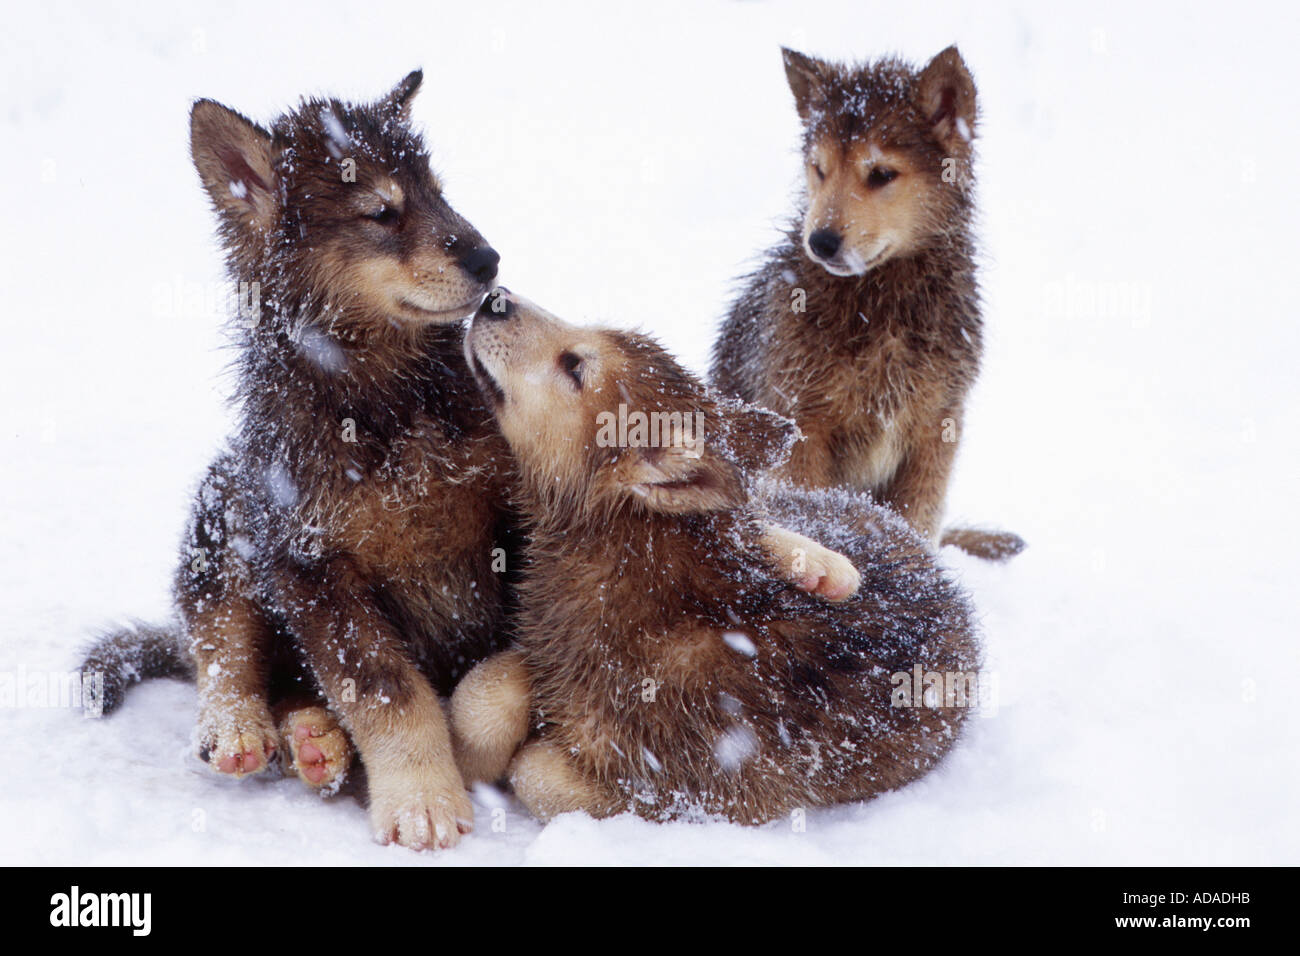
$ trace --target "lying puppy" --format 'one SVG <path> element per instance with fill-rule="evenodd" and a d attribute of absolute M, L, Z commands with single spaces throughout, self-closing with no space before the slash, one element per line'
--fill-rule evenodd
<path fill-rule="evenodd" d="M 515 647 L 480 664 L 458 686 L 452 700 L 453 735 L 466 779 L 493 780 L 506 773 L 521 801 L 539 818 L 578 809 L 600 817 L 629 810 L 651 819 L 720 815 L 741 824 L 759 824 L 797 809 L 866 798 L 921 777 L 953 746 L 966 713 L 957 693 L 907 706 L 896 697 L 900 675 L 939 674 L 965 688 L 975 676 L 979 657 L 970 605 L 933 561 L 925 542 L 892 512 L 845 492 L 766 492 L 777 514 L 760 516 L 751 505 L 746 475 L 788 450 L 793 426 L 771 414 L 720 402 L 649 338 L 632 333 L 574 328 L 500 289 L 479 310 L 466 339 L 470 364 L 517 460 L 519 508 L 531 524 Z M 856 598 L 828 604 L 791 585 L 758 545 L 771 517 L 817 533 L 846 551 L 866 577 Z M 698 424 L 692 440 L 633 448 L 601 441 L 611 417 L 639 411 Z M 846 516 L 874 530 L 863 537 L 843 531 Z"/>

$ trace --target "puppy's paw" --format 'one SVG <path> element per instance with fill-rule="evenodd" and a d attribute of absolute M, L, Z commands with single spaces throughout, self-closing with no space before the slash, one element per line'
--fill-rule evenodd
<path fill-rule="evenodd" d="M 198 756 L 216 772 L 240 778 L 265 770 L 276 752 L 278 737 L 270 712 L 261 700 L 239 702 L 236 706 L 208 706 L 200 712 L 196 735 Z"/>
<path fill-rule="evenodd" d="M 831 601 L 842 601 L 856 593 L 861 583 L 861 575 L 845 556 L 824 546 L 811 538 L 777 525 L 770 525 L 765 529 L 761 544 L 769 559 L 774 562 L 782 575 L 802 589 Z"/>
<path fill-rule="evenodd" d="M 796 567 L 795 572 L 798 576 L 797 584 L 802 589 L 833 602 L 843 601 L 857 593 L 861 583 L 861 576 L 848 558 L 815 542 L 809 542 L 812 546 L 804 557 L 802 572 Z"/>
<path fill-rule="evenodd" d="M 332 713 L 323 706 L 313 705 L 288 708 L 279 714 L 279 734 L 284 750 L 290 761 L 290 767 L 305 784 L 326 794 L 336 792 L 344 781 L 353 756 L 353 750 L 347 734 Z"/>
<path fill-rule="evenodd" d="M 458 843 L 461 835 L 470 832 L 473 826 L 473 806 L 458 774 L 415 773 L 408 770 L 397 775 L 371 780 L 371 824 L 375 839 L 382 844 L 394 843 L 417 850 L 450 848 Z"/>

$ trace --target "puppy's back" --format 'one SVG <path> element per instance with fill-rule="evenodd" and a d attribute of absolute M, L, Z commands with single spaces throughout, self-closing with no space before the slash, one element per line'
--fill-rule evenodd
<path fill-rule="evenodd" d="M 770 479 L 759 486 L 757 499 L 770 518 L 848 556 L 863 577 L 858 594 L 843 604 L 828 605 L 810 597 L 806 617 L 816 622 L 816 631 L 790 650 L 801 659 L 805 697 L 826 693 L 827 701 L 813 723 L 822 730 L 821 750 L 805 769 L 816 779 L 822 803 L 859 799 L 899 787 L 924 774 L 950 749 L 973 705 L 981 659 L 972 606 L 963 591 L 937 563 L 923 540 L 902 517 L 862 495 L 842 490 L 808 490 Z M 915 692 L 917 675 L 940 679 L 959 693 L 923 698 Z M 827 761 L 827 750 L 838 759 Z"/>

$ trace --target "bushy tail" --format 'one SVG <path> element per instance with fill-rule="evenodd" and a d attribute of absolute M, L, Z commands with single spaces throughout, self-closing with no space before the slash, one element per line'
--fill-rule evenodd
<path fill-rule="evenodd" d="M 950 527 L 943 530 L 941 538 L 941 545 L 952 545 L 973 556 L 989 561 L 1004 562 L 1018 554 L 1025 548 L 1026 542 L 1019 536 L 1011 532 L 961 527 Z"/>
<path fill-rule="evenodd" d="M 82 666 L 82 674 L 99 672 L 103 675 L 102 713 L 108 714 L 121 704 L 129 685 L 151 678 L 167 677 L 193 679 L 193 664 L 189 653 L 183 645 L 181 628 L 177 625 L 159 626 L 134 622 L 128 626 L 108 633 L 99 638 L 89 651 Z"/>

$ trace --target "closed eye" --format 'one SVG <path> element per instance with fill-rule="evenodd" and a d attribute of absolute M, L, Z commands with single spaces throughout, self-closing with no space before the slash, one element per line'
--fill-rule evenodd
<path fill-rule="evenodd" d="M 364 214 L 363 218 L 373 221 L 382 225 L 394 225 L 400 220 L 401 214 L 397 208 L 391 205 L 385 204 L 377 210 L 373 212 Z"/>
<path fill-rule="evenodd" d="M 810 166 L 820 181 L 825 181 L 825 173 L 817 162 L 813 162 Z"/>
<path fill-rule="evenodd" d="M 574 353 L 566 351 L 558 357 L 557 364 L 573 381 L 577 389 L 581 390 L 583 385 L 582 372 L 582 359 Z"/>
<path fill-rule="evenodd" d="M 866 185 L 872 189 L 877 189 L 889 184 L 899 175 L 897 171 L 886 167 L 877 166 L 872 168 L 866 179 Z"/>

